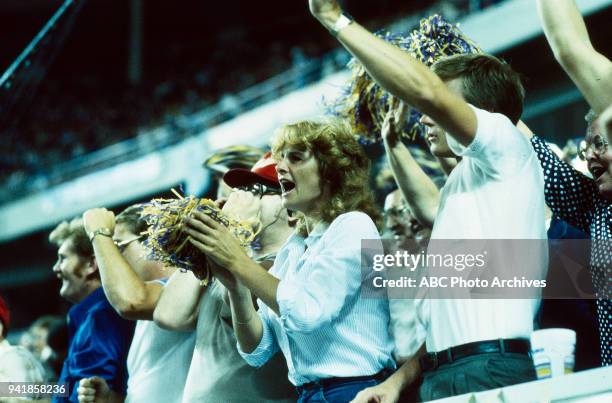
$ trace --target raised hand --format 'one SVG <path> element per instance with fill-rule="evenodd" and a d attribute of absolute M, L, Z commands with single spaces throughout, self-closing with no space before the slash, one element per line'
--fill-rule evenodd
<path fill-rule="evenodd" d="M 309 6 L 311 14 L 321 22 L 325 27 L 330 28 L 340 16 L 342 12 L 341 8 L 336 0 L 309 0 Z"/>
<path fill-rule="evenodd" d="M 86 232 L 89 236 L 98 229 L 103 228 L 107 228 L 113 233 L 115 226 L 115 217 L 113 212 L 108 210 L 104 208 L 95 208 L 86 211 L 82 216 L 83 220 L 83 224 Z"/>
<path fill-rule="evenodd" d="M 404 124 L 409 107 L 403 102 L 394 97 L 391 106 L 385 117 L 381 131 L 381 135 L 384 141 L 388 142 L 392 147 L 399 142 L 401 130 Z"/>

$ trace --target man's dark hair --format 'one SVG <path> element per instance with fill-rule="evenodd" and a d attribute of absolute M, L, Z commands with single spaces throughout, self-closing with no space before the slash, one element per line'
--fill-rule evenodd
<path fill-rule="evenodd" d="M 520 77 L 506 62 L 494 56 L 485 54 L 459 54 L 440 59 L 432 66 L 432 70 L 444 81 L 448 81 L 459 78 L 462 80 L 462 93 L 466 101 L 474 106 L 491 112 L 505 114 L 514 124 L 518 123 L 523 110 L 524 90 Z"/>

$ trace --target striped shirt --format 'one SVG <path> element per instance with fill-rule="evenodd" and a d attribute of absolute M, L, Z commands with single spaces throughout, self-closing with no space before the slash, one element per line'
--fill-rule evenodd
<path fill-rule="evenodd" d="M 350 212 L 339 216 L 328 226 L 319 224 L 306 239 L 294 233 L 279 252 L 270 273 L 280 279 L 277 291 L 280 317 L 260 300 L 258 312 L 263 322 L 263 336 L 257 348 L 249 354 L 239 351 L 248 364 L 257 367 L 263 365 L 280 349 L 286 357 L 290 381 L 297 386 L 324 378 L 362 376 L 375 374 L 386 368 L 396 368 L 392 357 L 393 343 L 389 333 L 389 307 L 387 298 L 362 298 L 361 241 L 365 239 L 374 240 L 380 239 L 375 225 L 366 213 Z M 382 253 L 382 243 L 378 252 Z"/>

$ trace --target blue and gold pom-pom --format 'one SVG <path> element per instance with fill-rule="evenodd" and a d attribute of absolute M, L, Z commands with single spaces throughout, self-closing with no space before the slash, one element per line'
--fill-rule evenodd
<path fill-rule="evenodd" d="M 367 73 L 364 68 L 356 59 L 352 59 L 348 65 L 352 72 L 352 79 L 336 100 L 327 105 L 328 112 L 337 116 L 347 119 L 350 123 L 362 144 L 369 144 L 381 142 L 381 129 L 386 115 L 393 102 L 393 97 L 376 83 Z M 420 21 L 419 27 L 408 35 L 394 34 L 387 32 L 377 32 L 377 36 L 407 52 L 428 66 L 432 65 L 439 59 L 445 56 L 464 53 L 482 53 L 480 47 L 467 37 L 455 26 L 446 21 L 442 16 L 436 14 Z M 421 116 L 418 111 L 411 109 L 401 133 L 403 137 L 413 140 L 422 133 L 419 121 Z"/>
<path fill-rule="evenodd" d="M 192 196 L 182 197 L 172 189 L 178 199 L 154 199 L 142 205 L 141 216 L 148 224 L 144 245 L 149 259 L 159 261 L 167 265 L 194 272 L 199 279 L 205 284 L 209 283 L 210 277 L 206 256 L 189 242 L 189 236 L 182 229 L 185 220 L 193 211 L 198 211 L 208 215 L 218 222 L 228 227 L 244 248 L 246 249 L 255 238 L 257 233 L 251 223 L 236 220 L 224 214 L 211 199 L 199 199 Z"/>

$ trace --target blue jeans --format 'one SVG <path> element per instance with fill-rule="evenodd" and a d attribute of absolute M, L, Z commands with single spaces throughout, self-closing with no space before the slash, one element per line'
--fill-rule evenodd
<path fill-rule="evenodd" d="M 381 382 L 375 379 L 368 380 L 350 381 L 325 387 L 319 384 L 316 384 L 307 388 L 298 388 L 298 403 L 346 403 L 351 401 L 363 389 L 374 386 Z"/>

